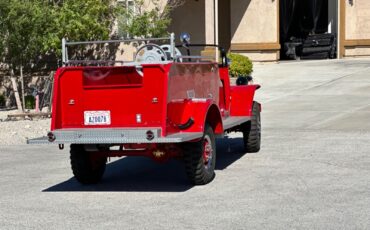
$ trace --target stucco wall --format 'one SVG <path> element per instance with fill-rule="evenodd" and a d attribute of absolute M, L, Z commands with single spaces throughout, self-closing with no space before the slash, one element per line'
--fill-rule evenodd
<path fill-rule="evenodd" d="M 279 52 L 275 51 L 245 51 L 243 52 L 236 52 L 238 53 L 248 57 L 249 58 L 253 61 L 260 62 L 273 62 L 279 60 Z"/>
<path fill-rule="evenodd" d="M 279 0 L 260 0 L 256 1 L 248 0 L 231 0 L 230 11 L 231 9 L 231 51 L 240 53 L 249 57 L 255 61 L 274 61 L 279 59 L 279 50 L 264 50 L 262 44 L 276 44 L 279 42 L 278 33 L 278 18 Z M 260 51 L 255 48 L 251 50 L 245 49 L 234 50 L 233 44 L 253 44 L 259 47 L 262 47 Z"/>
<path fill-rule="evenodd" d="M 348 57 L 365 56 L 370 56 L 370 47 L 350 47 L 345 49 L 345 56 Z"/>
<path fill-rule="evenodd" d="M 346 6 L 345 15 L 346 13 L 345 22 L 346 27 L 345 30 L 345 36 L 347 40 L 356 39 L 370 39 L 370 0 L 353 0 L 353 5 L 350 4 L 349 1 L 345 1 L 345 8 Z"/>
<path fill-rule="evenodd" d="M 263 43 L 278 42 L 278 1 L 266 0 L 259 0 L 255 1 L 247 0 L 231 0 L 231 33 L 232 43 Z"/>
<path fill-rule="evenodd" d="M 344 20 L 345 24 L 345 41 L 344 56 L 350 57 L 351 56 L 370 56 L 370 0 L 353 0 L 352 3 L 349 1 L 344 1 L 345 12 L 345 16 Z"/>

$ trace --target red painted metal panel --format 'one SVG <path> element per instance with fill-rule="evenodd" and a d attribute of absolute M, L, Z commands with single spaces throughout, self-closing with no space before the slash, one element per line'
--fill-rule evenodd
<path fill-rule="evenodd" d="M 84 125 L 84 111 L 110 111 L 111 117 L 111 124 L 94 126 L 94 128 L 137 127 L 160 127 L 164 128 L 166 112 L 163 108 L 166 103 L 167 95 L 167 91 L 165 90 L 167 79 L 165 68 L 160 65 L 143 65 L 143 78 L 136 73 L 135 67 L 68 67 L 60 69 L 56 75 L 55 82 L 54 105 L 52 130 L 63 128 L 87 128 L 92 127 Z M 105 75 L 104 78 L 99 79 L 95 81 L 87 76 L 93 71 L 99 71 Z M 141 117 L 141 121 L 136 120 L 138 115 Z"/>
<path fill-rule="evenodd" d="M 107 88 L 109 87 L 114 88 L 123 86 L 128 87 L 138 87 L 142 86 L 143 81 L 143 77 L 137 72 L 135 66 L 129 66 L 131 67 L 119 68 L 106 68 L 86 67 L 83 71 L 83 84 L 84 88 Z"/>
<path fill-rule="evenodd" d="M 204 128 L 204 124 L 208 109 L 213 104 L 219 105 L 219 93 L 220 81 L 217 63 L 174 63 L 171 67 L 168 78 L 168 94 L 167 117 L 167 134 L 170 134 L 178 132 L 202 132 Z M 179 129 L 178 125 L 184 124 L 192 118 L 195 124 L 184 130 Z"/>
<path fill-rule="evenodd" d="M 164 65 L 158 64 L 142 65 L 143 77 L 139 74 L 134 66 L 114 67 L 70 67 L 60 68 L 57 72 L 55 78 L 53 108 L 52 130 L 67 128 L 107 128 L 162 127 L 161 135 L 164 136 L 180 132 L 202 132 L 206 121 L 208 112 L 214 113 L 208 117 L 214 125 L 217 133 L 223 132 L 220 110 L 223 117 L 232 116 L 250 116 L 254 93 L 259 85 L 237 86 L 231 87 L 227 68 L 218 68 L 217 63 L 172 63 Z M 84 124 L 84 111 L 109 111 L 111 116 L 111 124 L 90 126 Z M 187 123 L 192 118 L 192 124 L 185 128 L 178 127 Z M 136 118 L 140 114 L 140 121 Z"/>
<path fill-rule="evenodd" d="M 252 106 L 255 92 L 259 87 L 259 85 L 243 85 L 241 86 L 231 86 L 231 102 L 230 115 L 233 116 L 251 116 L 252 114 Z"/>
<path fill-rule="evenodd" d="M 222 116 L 226 116 L 229 114 L 230 108 L 230 78 L 229 74 L 228 67 L 222 67 L 219 69 L 220 81 L 221 79 L 220 94 L 220 98 L 219 107 L 221 111 Z"/>
<path fill-rule="evenodd" d="M 60 76 L 63 72 L 63 68 L 59 68 L 56 72 L 54 78 L 53 91 L 52 110 L 51 128 L 50 130 L 60 129 L 61 127 L 61 116 L 60 112 L 61 112 L 60 106 L 59 89 L 59 80 Z"/>
<path fill-rule="evenodd" d="M 207 112 L 212 103 L 211 99 L 206 100 L 202 101 L 194 101 L 187 99 L 183 101 L 172 102 L 168 104 L 167 132 L 167 134 L 171 134 L 179 132 L 203 132 Z M 182 130 L 178 128 L 178 125 L 186 123 L 191 117 L 195 123 L 188 128 L 189 129 Z"/>
<path fill-rule="evenodd" d="M 219 107 L 218 107 L 214 104 L 208 108 L 206 120 L 203 122 L 210 124 L 213 129 L 214 129 L 215 134 L 223 134 L 224 130 L 222 117 Z"/>

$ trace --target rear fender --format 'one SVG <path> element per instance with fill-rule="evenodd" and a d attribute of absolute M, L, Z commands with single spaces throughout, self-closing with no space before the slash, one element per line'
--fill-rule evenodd
<path fill-rule="evenodd" d="M 167 134 L 167 135 L 180 132 L 204 132 L 205 126 L 206 123 L 210 124 L 214 130 L 216 134 L 223 134 L 223 129 L 221 115 L 218 106 L 210 99 L 192 100 L 187 100 L 176 102 L 172 102 L 168 104 Z"/>
<path fill-rule="evenodd" d="M 221 116 L 220 111 L 217 105 L 213 104 L 208 108 L 207 115 L 204 124 L 210 124 L 213 129 L 215 134 L 219 135 L 223 134 L 224 130 L 223 129 L 222 119 Z"/>
<path fill-rule="evenodd" d="M 252 108 L 254 99 L 255 91 L 260 88 L 260 85 L 242 85 L 238 86 L 231 86 L 231 98 L 230 115 L 233 116 L 251 116 L 252 114 Z"/>

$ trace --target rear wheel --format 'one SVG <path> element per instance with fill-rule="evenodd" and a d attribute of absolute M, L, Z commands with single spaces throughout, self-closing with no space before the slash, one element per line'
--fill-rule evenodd
<path fill-rule="evenodd" d="M 253 153 L 257 152 L 260 150 L 261 140 L 261 125 L 260 110 L 259 106 L 257 102 L 253 102 L 252 114 L 251 121 L 247 122 L 242 125 L 242 129 L 243 135 L 244 145 L 246 152 Z"/>
<path fill-rule="evenodd" d="M 202 185 L 206 184 L 210 182 L 214 179 L 215 175 L 214 168 L 215 170 L 216 156 L 216 152 L 215 137 L 213 129 L 208 125 L 206 125 L 205 131 L 203 136 L 200 141 L 194 142 L 188 142 L 183 144 L 182 149 L 183 149 L 186 172 L 189 179 L 196 185 Z"/>
<path fill-rule="evenodd" d="M 106 165 L 107 157 L 99 155 L 98 156 L 98 152 L 88 152 L 85 150 L 83 145 L 72 144 L 70 148 L 70 153 L 71 165 L 73 173 L 75 177 L 80 183 L 85 184 L 93 184 L 98 183 L 101 179 L 104 173 Z"/>

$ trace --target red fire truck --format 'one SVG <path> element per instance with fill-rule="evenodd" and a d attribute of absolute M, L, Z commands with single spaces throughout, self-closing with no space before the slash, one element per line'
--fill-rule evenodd
<path fill-rule="evenodd" d="M 260 104 L 254 100 L 255 91 L 261 86 L 251 83 L 231 86 L 226 53 L 214 46 L 216 55 L 221 54 L 220 61 L 210 60 L 210 57 L 192 55 L 191 49 L 202 46 L 189 44 L 188 39 L 183 35 L 183 44 L 176 46 L 173 33 L 169 38 L 134 40 L 140 43 L 133 61 L 128 62 L 80 60 L 68 60 L 67 47 L 89 43 L 85 42 L 63 42 L 63 58 L 64 66 L 58 69 L 55 75 L 52 110 L 51 131 L 44 137 L 28 140 L 29 144 L 58 144 L 61 149 L 66 144 L 70 144 L 70 157 L 73 174 L 78 181 L 84 184 L 98 183 L 104 174 L 108 157 L 137 156 L 147 156 L 162 162 L 170 158 L 178 158 L 183 160 L 188 177 L 193 184 L 200 185 L 210 183 L 215 178 L 216 149 L 215 138 L 223 138 L 227 132 L 243 132 L 245 152 L 257 152 L 260 148 L 261 139 Z M 133 42 L 133 40 L 119 40 L 117 41 L 96 41 L 89 44 L 104 44 L 114 42 Z M 167 39 L 168 44 L 157 45 L 156 41 Z"/>

